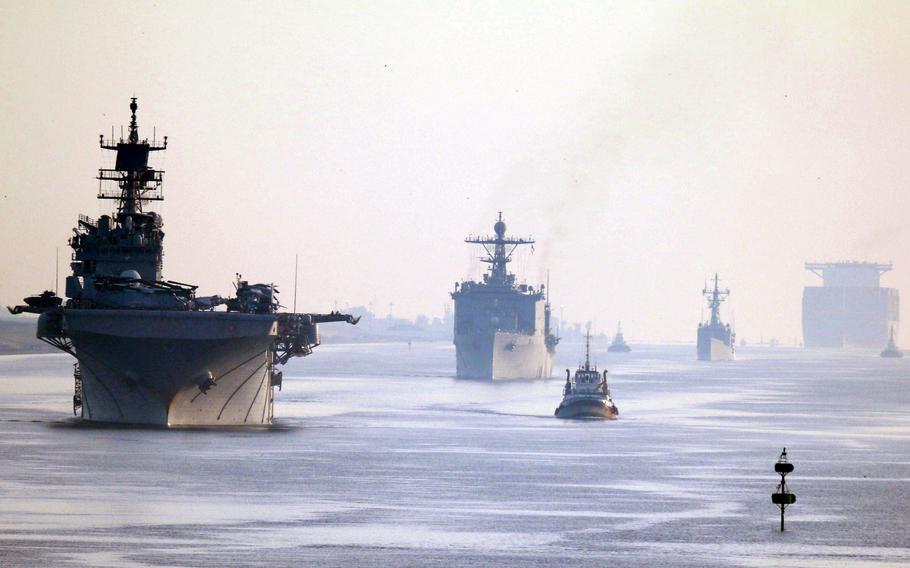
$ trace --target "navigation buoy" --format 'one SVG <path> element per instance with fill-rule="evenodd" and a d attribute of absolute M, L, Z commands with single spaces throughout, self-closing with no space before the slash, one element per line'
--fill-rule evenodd
<path fill-rule="evenodd" d="M 779 507 L 781 513 L 780 522 L 780 531 L 785 531 L 784 517 L 786 507 L 796 502 L 796 495 L 790 492 L 786 484 L 786 475 L 790 473 L 794 470 L 793 464 L 789 463 L 787 459 L 787 451 L 784 447 L 783 450 L 774 466 L 774 471 L 781 476 L 781 482 L 778 484 L 776 492 L 772 494 L 771 501 Z"/>

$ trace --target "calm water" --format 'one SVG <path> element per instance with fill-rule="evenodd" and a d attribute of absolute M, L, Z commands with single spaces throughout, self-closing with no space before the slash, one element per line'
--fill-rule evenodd
<path fill-rule="evenodd" d="M 796 350 L 744 349 L 739 362 L 710 364 L 693 362 L 694 347 L 641 346 L 629 355 L 596 355 L 611 371 L 611 387 L 622 417 L 616 422 L 568 422 L 552 418 L 560 397 L 564 371 L 548 382 L 493 384 L 455 381 L 453 347 L 439 344 L 322 346 L 315 355 L 286 366 L 284 388 L 276 397 L 277 428 L 263 431 L 176 431 L 84 427 L 71 420 L 71 360 L 57 355 L 0 357 L 0 566 L 296 566 L 310 564 L 357 566 L 909 566 L 910 550 L 910 360 L 883 360 L 869 353 L 806 353 Z M 778 511 L 769 501 L 777 479 L 771 467 L 785 445 L 797 470 L 789 477 L 798 501 L 788 513 L 788 532 L 778 533 Z M 559 368 L 576 364 L 581 345 L 561 345 Z"/>

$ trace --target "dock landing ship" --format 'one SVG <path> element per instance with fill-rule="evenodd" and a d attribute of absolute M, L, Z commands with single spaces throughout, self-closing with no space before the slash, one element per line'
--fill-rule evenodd
<path fill-rule="evenodd" d="M 711 361 L 735 360 L 735 334 L 730 325 L 721 322 L 719 314 L 721 304 L 730 294 L 730 290 L 719 290 L 719 276 L 715 274 L 713 290 L 709 290 L 706 286 L 703 290 L 703 295 L 708 299 L 708 306 L 711 312 L 710 320 L 699 324 L 697 335 L 697 346 L 698 360 Z"/>
<path fill-rule="evenodd" d="M 51 291 L 25 299 L 25 305 L 10 308 L 11 313 L 40 313 L 36 337 L 75 357 L 74 412 L 88 421 L 169 426 L 217 426 L 266 425 L 272 422 L 274 386 L 281 387 L 282 373 L 277 368 L 293 357 L 309 355 L 320 343 L 318 323 L 341 321 L 356 324 L 356 318 L 343 314 L 280 313 L 275 286 L 249 283 L 238 276 L 233 297 L 196 296 L 196 286 L 162 279 L 163 237 L 162 216 L 146 209 L 150 202 L 161 200 L 163 172 L 148 166 L 149 154 L 167 148 L 167 137 L 160 141 L 140 139 L 136 118 L 137 103 L 134 97 L 130 106 L 132 116 L 127 139 L 100 139 L 101 148 L 117 152 L 115 168 L 99 170 L 99 199 L 117 201 L 117 213 L 94 220 L 80 214 L 72 239 L 72 275 L 66 278 L 66 303 Z"/>
<path fill-rule="evenodd" d="M 454 342 L 456 349 L 457 378 L 488 380 L 534 379 L 549 378 L 552 370 L 552 359 L 558 339 L 550 330 L 550 304 L 543 285 L 536 289 L 525 284 L 515 285 L 515 275 L 508 272 L 507 265 L 518 246 L 533 245 L 535 241 L 529 238 L 512 238 L 506 236 L 506 226 L 501 213 L 493 228 L 496 236 L 478 237 L 469 236 L 464 242 L 482 246 L 486 254 L 480 259 L 491 266 L 481 282 L 467 281 L 457 284 L 451 296 L 454 300 Z"/>

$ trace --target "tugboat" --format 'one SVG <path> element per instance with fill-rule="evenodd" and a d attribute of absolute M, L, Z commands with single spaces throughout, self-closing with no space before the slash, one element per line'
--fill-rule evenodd
<path fill-rule="evenodd" d="M 730 325 L 721 322 L 719 314 L 721 304 L 730 294 L 729 289 L 719 290 L 719 276 L 715 274 L 714 286 L 713 290 L 709 290 L 706 285 L 702 293 L 708 300 L 708 306 L 711 311 L 711 320 L 699 324 L 697 335 L 697 348 L 698 360 L 705 361 L 727 361 L 735 359 L 735 334 Z"/>
<path fill-rule="evenodd" d="M 894 326 L 892 325 L 890 329 L 890 338 L 888 343 L 886 347 L 880 354 L 881 358 L 902 358 L 904 354 L 897 346 L 894 339 Z"/>
<path fill-rule="evenodd" d="M 608 348 L 608 352 L 623 353 L 630 352 L 631 350 L 630 346 L 625 342 L 621 327 L 621 322 L 619 322 L 617 332 L 612 342 Z"/>
<path fill-rule="evenodd" d="M 584 365 L 579 367 L 572 379 L 570 370 L 566 368 L 566 381 L 563 392 L 564 399 L 555 411 L 555 416 L 559 418 L 601 418 L 613 420 L 618 418 L 619 412 L 611 397 L 607 382 L 607 369 L 600 373 L 590 363 L 590 331 L 586 337 L 586 355 Z"/>
<path fill-rule="evenodd" d="M 196 286 L 168 280 L 162 277 L 164 228 L 161 215 L 148 209 L 151 202 L 162 200 L 163 171 L 148 166 L 149 156 L 167 149 L 167 136 L 161 141 L 140 138 L 136 115 L 138 104 L 133 97 L 128 137 L 100 139 L 100 148 L 116 152 L 115 168 L 99 170 L 99 199 L 116 201 L 116 211 L 95 220 L 81 214 L 69 243 L 73 251 L 70 276 L 66 278 L 66 301 L 49 291 L 23 300 L 26 304 L 10 308 L 11 313 L 38 313 L 37 338 L 75 357 L 73 411 L 87 421 L 165 426 L 217 426 L 266 425 L 272 423 L 274 387 L 281 388 L 282 374 L 277 368 L 293 357 L 309 355 L 320 344 L 318 323 L 344 321 L 355 325 L 358 319 L 345 314 L 280 313 L 276 288 L 270 284 L 251 284 L 237 276 L 234 297 L 196 296 Z"/>

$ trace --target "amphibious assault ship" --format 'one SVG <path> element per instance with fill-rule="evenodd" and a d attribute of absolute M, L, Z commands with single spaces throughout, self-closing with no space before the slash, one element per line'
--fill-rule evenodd
<path fill-rule="evenodd" d="M 535 241 L 530 238 L 512 238 L 506 236 L 506 226 L 501 213 L 493 228 L 495 236 L 479 237 L 469 236 L 464 242 L 482 246 L 486 254 L 480 259 L 491 266 L 481 282 L 467 281 L 457 284 L 451 296 L 454 300 L 454 342 L 456 349 L 457 377 L 487 380 L 536 379 L 549 377 L 552 369 L 552 359 L 558 339 L 550 330 L 550 304 L 543 284 L 537 289 L 527 285 L 515 283 L 515 275 L 508 272 L 507 267 L 515 250 L 520 246 L 533 245 Z"/>
<path fill-rule="evenodd" d="M 720 305 L 730 294 L 729 289 L 719 290 L 719 276 L 715 274 L 713 290 L 709 290 L 706 285 L 702 292 L 708 301 L 708 306 L 711 312 L 710 321 L 699 323 L 697 335 L 697 346 L 698 360 L 708 361 L 731 360 L 735 359 L 735 334 L 729 324 L 722 323 L 719 315 Z"/>
<path fill-rule="evenodd" d="M 608 352 L 617 353 L 626 353 L 631 351 L 630 346 L 626 342 L 622 332 L 621 323 L 620 321 L 616 334 L 608 348 Z"/>
<path fill-rule="evenodd" d="M 40 313 L 36 337 L 75 357 L 74 413 L 89 421 L 174 426 L 266 425 L 273 419 L 273 388 L 281 386 L 282 374 L 277 368 L 293 357 L 309 355 L 320 342 L 317 323 L 357 320 L 344 314 L 279 313 L 276 288 L 268 284 L 250 284 L 238 275 L 234 297 L 196 296 L 196 286 L 162 279 L 163 227 L 161 215 L 146 209 L 151 202 L 162 200 L 163 171 L 148 166 L 149 154 L 167 149 L 167 140 L 140 139 L 136 116 L 138 105 L 133 97 L 128 138 L 100 139 L 102 149 L 117 152 L 114 169 L 99 169 L 99 199 L 117 201 L 116 213 L 94 220 L 80 214 L 72 239 L 72 274 L 66 278 L 65 303 L 51 291 L 25 299 L 25 304 L 9 310 L 14 313 Z"/>
<path fill-rule="evenodd" d="M 619 411 L 612 399 L 607 382 L 607 370 L 603 371 L 602 376 L 590 362 L 590 331 L 586 337 L 585 363 L 577 369 L 573 379 L 569 369 L 566 369 L 566 381 L 563 391 L 563 400 L 554 412 L 555 416 L 559 418 L 599 418 L 614 419 L 618 418 Z"/>
<path fill-rule="evenodd" d="M 889 328 L 899 327 L 899 289 L 881 287 L 881 277 L 893 268 L 891 263 L 883 264 L 847 261 L 841 262 L 807 263 L 804 268 L 823 279 L 823 286 L 805 286 L 802 301 L 802 317 L 804 344 L 807 348 L 879 347 L 888 340 Z"/>

